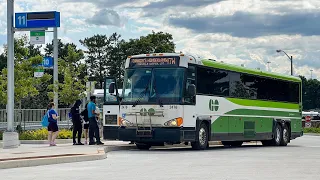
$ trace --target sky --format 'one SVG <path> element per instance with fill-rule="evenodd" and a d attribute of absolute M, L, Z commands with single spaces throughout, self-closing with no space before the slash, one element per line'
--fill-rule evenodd
<path fill-rule="evenodd" d="M 172 34 L 176 45 L 176 51 L 194 55 L 203 58 L 209 58 L 240 66 L 242 63 L 245 67 L 254 68 L 290 75 L 290 61 L 284 53 L 276 53 L 277 48 L 285 51 L 289 56 L 293 56 L 293 71 L 295 76 L 302 75 L 309 79 L 312 71 L 312 77 L 320 80 L 320 0 L 315 0 L 15 0 L 15 12 L 36 11 L 61 11 L 61 26 L 58 34 L 63 42 L 72 42 L 82 48 L 78 40 L 98 34 L 110 35 L 115 32 L 120 33 L 123 39 L 138 38 L 147 34 L 160 31 Z M 0 44 L 6 44 L 6 6 L 7 0 L 0 0 Z M 51 42 L 53 33 L 46 33 L 46 43 Z M 17 37 L 27 32 L 19 32 L 14 35 Z M 2 45 L 0 51 L 4 51 Z"/>

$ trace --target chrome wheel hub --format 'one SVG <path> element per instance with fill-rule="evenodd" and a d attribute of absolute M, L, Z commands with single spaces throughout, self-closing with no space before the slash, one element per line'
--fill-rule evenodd
<path fill-rule="evenodd" d="M 280 133 L 280 128 L 277 128 L 276 131 L 276 142 L 280 142 L 280 135 L 281 131 Z"/>
<path fill-rule="evenodd" d="M 201 145 L 204 145 L 206 142 L 207 136 L 206 132 L 204 128 L 201 128 L 199 131 L 199 141 Z"/>
<path fill-rule="evenodd" d="M 288 142 L 288 133 L 287 129 L 284 129 L 283 132 L 283 138 L 284 142 Z"/>

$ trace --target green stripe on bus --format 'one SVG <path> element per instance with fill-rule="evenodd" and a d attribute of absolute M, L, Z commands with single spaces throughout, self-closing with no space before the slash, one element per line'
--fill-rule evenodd
<path fill-rule="evenodd" d="M 217 62 L 210 60 L 202 60 L 202 63 L 206 66 L 212 67 L 215 68 L 223 69 L 237 72 L 250 74 L 267 77 L 275 78 L 283 80 L 297 82 L 301 82 L 301 79 L 297 77 L 285 75 L 278 74 L 269 72 L 265 72 L 253 69 L 246 68 L 239 66 L 223 63 Z"/>
<path fill-rule="evenodd" d="M 277 111 L 259 110 L 240 109 L 239 109 L 238 109 L 225 113 L 228 115 L 244 115 L 242 116 L 248 115 L 253 116 L 251 115 L 258 116 L 265 116 L 280 117 L 297 118 L 301 118 L 301 116 L 299 112 L 293 112 Z"/>
<path fill-rule="evenodd" d="M 276 102 L 267 101 L 255 100 L 240 99 L 234 98 L 225 98 L 228 100 L 236 104 L 244 106 L 255 106 L 259 107 L 274 108 L 292 109 L 299 109 L 299 104 L 288 103 Z"/>

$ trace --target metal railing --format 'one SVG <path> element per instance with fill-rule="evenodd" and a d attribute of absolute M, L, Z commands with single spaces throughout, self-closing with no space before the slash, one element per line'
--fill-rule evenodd
<path fill-rule="evenodd" d="M 41 124 L 42 118 L 47 111 L 46 109 L 15 109 L 14 112 L 14 126 L 16 127 L 20 126 L 23 130 L 31 130 L 38 129 L 42 128 Z M 58 121 L 59 127 L 63 128 L 67 128 L 69 129 L 72 125 L 72 123 L 68 115 L 70 108 L 64 109 L 58 109 L 58 114 L 60 117 Z M 5 109 L 1 109 L 0 112 L 0 130 L 5 130 L 7 126 L 7 114 Z"/>

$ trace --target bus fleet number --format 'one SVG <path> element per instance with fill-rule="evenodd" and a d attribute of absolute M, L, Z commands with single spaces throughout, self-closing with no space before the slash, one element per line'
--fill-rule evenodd
<path fill-rule="evenodd" d="M 178 109 L 177 105 L 170 105 L 169 109 Z"/>

